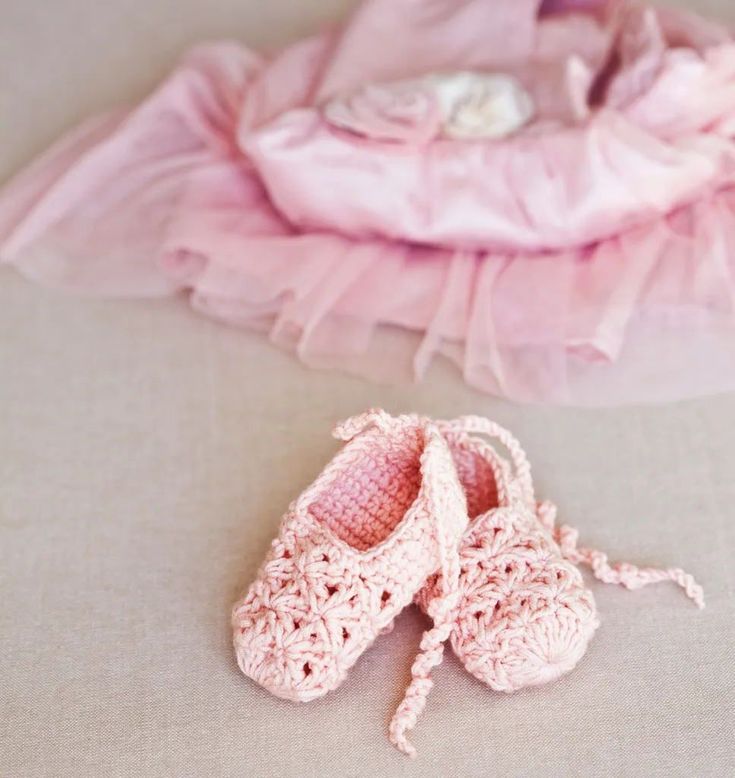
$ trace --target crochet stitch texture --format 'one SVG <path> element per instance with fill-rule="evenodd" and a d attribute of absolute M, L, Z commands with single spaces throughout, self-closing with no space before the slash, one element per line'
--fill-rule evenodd
<path fill-rule="evenodd" d="M 441 661 L 447 639 L 469 672 L 495 690 L 507 692 L 557 679 L 576 665 L 599 624 L 594 599 L 575 564 L 586 563 L 600 580 L 635 588 L 667 579 L 680 584 L 699 607 L 704 607 L 702 588 L 679 567 L 665 570 L 610 564 L 601 552 L 577 547 L 576 529 L 555 526 L 556 510 L 551 502 L 536 503 L 529 461 L 515 436 L 497 424 L 477 416 L 437 422 L 414 414 L 394 418 L 380 410 L 371 410 L 338 426 L 334 435 L 347 443 L 316 480 L 289 508 L 254 583 L 233 611 L 234 640 L 238 664 L 244 673 L 276 695 L 296 701 L 310 701 L 336 688 L 359 657 L 412 599 L 432 618 L 412 667 L 410 684 L 388 728 L 391 741 L 406 754 L 416 755 L 407 735 L 423 710 L 432 685 L 431 672 Z M 478 434 L 494 438 L 509 451 L 509 462 Z"/>
<path fill-rule="evenodd" d="M 495 690 L 507 692 L 552 681 L 571 670 L 581 658 L 599 622 L 592 592 L 586 587 L 579 569 L 565 559 L 552 537 L 537 519 L 530 467 L 521 446 L 509 432 L 487 420 L 470 418 L 442 424 L 468 501 L 470 524 L 460 548 L 460 600 L 451 636 L 451 646 L 468 671 Z M 488 434 L 501 440 L 512 454 L 513 468 L 487 442 L 467 434 L 469 430 Z M 416 598 L 422 609 L 433 596 L 433 579 Z"/>
<path fill-rule="evenodd" d="M 431 422 L 417 417 L 392 418 L 382 411 L 370 411 L 341 425 L 334 434 L 348 442 L 317 479 L 290 507 L 263 565 L 243 601 L 233 608 L 234 640 L 238 663 L 244 673 L 278 696 L 300 701 L 312 700 L 337 687 L 355 661 L 411 600 L 432 572 L 441 571 L 441 579 L 425 606 L 434 623 L 422 639 L 420 652 L 413 665 L 411 683 L 391 725 L 391 739 L 403 752 L 415 753 L 405 736 L 422 710 L 432 685 L 430 670 L 440 662 L 456 609 L 459 571 L 457 548 L 467 521 L 466 503 L 445 441 Z"/>
<path fill-rule="evenodd" d="M 677 567 L 664 570 L 621 564 L 611 566 L 602 552 L 577 548 L 578 532 L 569 526 L 555 527 L 556 507 L 550 502 L 536 503 L 530 464 L 518 440 L 503 427 L 481 417 L 464 417 L 454 421 L 436 422 L 448 442 L 466 496 L 470 523 L 460 546 L 460 599 L 450 643 L 468 671 L 496 691 L 510 692 L 555 680 L 576 666 L 599 624 L 594 598 L 575 564 L 587 564 L 598 579 L 633 589 L 666 580 L 676 582 L 699 607 L 704 607 L 703 592 L 692 577 Z M 433 596 L 434 576 L 416 599 L 422 610 Z M 500 442 L 510 454 L 510 463 L 477 434 L 488 436 Z"/>

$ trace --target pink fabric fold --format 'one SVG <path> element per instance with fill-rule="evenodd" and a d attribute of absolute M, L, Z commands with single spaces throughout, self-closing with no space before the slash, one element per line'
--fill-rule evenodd
<path fill-rule="evenodd" d="M 258 329 L 311 365 L 336 367 L 381 380 L 423 376 L 439 354 L 455 362 L 469 385 L 521 401 L 590 404 L 668 400 L 735 388 L 735 188 L 733 158 L 735 123 L 735 45 L 725 28 L 673 12 L 645 11 L 639 36 L 621 37 L 621 17 L 604 9 L 590 16 L 569 2 L 563 11 L 533 2 L 409 2 L 368 1 L 345 26 L 293 45 L 269 60 L 228 41 L 194 49 L 142 105 L 91 121 L 53 148 L 0 192 L 0 258 L 34 280 L 86 294 L 138 297 L 184 294 L 196 310 L 230 324 Z M 324 117 L 321 99 L 370 84 L 452 68 L 501 68 L 528 87 L 540 113 L 531 123 L 503 142 L 435 140 L 422 136 L 370 137 L 370 127 L 337 128 Z M 413 74 L 401 69 L 398 54 L 408 23 L 418 19 L 411 38 Z M 480 22 L 498 42 L 494 62 L 483 61 Z M 366 61 L 383 31 L 385 59 Z M 518 38 L 506 41 L 508 19 L 517 24 Z"/>

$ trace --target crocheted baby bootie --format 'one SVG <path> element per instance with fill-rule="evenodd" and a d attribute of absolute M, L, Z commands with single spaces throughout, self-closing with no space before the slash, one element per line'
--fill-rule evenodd
<path fill-rule="evenodd" d="M 392 417 L 379 409 L 348 420 L 334 434 L 347 442 L 314 483 L 291 505 L 254 583 L 233 612 L 234 641 L 238 664 L 244 673 L 276 695 L 296 701 L 310 701 L 337 687 L 356 660 L 411 601 L 430 575 L 441 570 L 441 580 L 424 603 L 435 624 L 424 636 L 412 670 L 413 679 L 391 725 L 391 739 L 402 751 L 413 753 L 405 733 L 415 722 L 431 687 L 430 671 L 442 658 L 443 644 L 451 632 L 459 578 L 458 547 L 467 522 L 466 502 L 445 440 L 431 422 L 413 417 Z"/>
<path fill-rule="evenodd" d="M 508 431 L 490 421 L 476 417 L 467 417 L 451 422 L 438 422 L 453 454 L 460 480 L 466 493 L 470 523 L 460 547 L 460 601 L 451 640 L 454 651 L 472 674 L 495 690 L 507 692 L 552 681 L 573 669 L 586 651 L 587 645 L 599 623 L 592 595 L 575 564 L 588 563 L 598 579 L 632 588 L 663 580 L 675 580 L 699 606 L 703 605 L 702 589 L 680 569 L 661 570 L 639 569 L 631 565 L 610 566 L 602 553 L 576 547 L 577 532 L 568 527 L 555 528 L 555 508 L 550 502 L 536 504 L 529 462 L 518 441 Z M 471 433 L 484 434 L 500 441 L 511 455 L 512 467 L 491 445 Z M 433 597 L 434 578 L 417 597 L 420 607 Z"/>

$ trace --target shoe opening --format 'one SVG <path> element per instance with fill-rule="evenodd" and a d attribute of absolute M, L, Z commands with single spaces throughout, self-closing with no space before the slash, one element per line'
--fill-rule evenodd
<path fill-rule="evenodd" d="M 398 435 L 375 431 L 368 433 L 356 440 L 339 456 L 337 476 L 330 481 L 307 509 L 314 519 L 326 525 L 339 539 L 361 551 L 371 548 L 388 538 L 401 521 L 418 496 L 421 483 L 421 455 L 423 451 L 424 435 L 421 429 L 403 428 Z"/>
<path fill-rule="evenodd" d="M 449 445 L 460 482 L 466 494 L 468 510 L 468 516 L 471 521 L 478 517 L 499 506 L 499 492 L 495 470 L 487 458 L 474 447 L 468 447 L 460 441 L 449 440 Z"/>

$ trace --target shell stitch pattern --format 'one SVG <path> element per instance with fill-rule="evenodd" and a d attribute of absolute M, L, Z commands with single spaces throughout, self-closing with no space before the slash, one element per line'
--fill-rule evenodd
<path fill-rule="evenodd" d="M 699 607 L 704 607 L 703 591 L 691 576 L 679 569 L 641 569 L 629 564 L 610 565 L 602 552 L 577 547 L 578 532 L 569 526 L 555 527 L 556 507 L 550 502 L 536 503 L 530 467 L 524 451 L 508 430 L 480 417 L 467 417 L 451 422 L 437 422 L 451 449 L 467 499 L 470 522 L 460 549 L 460 603 L 451 637 L 452 648 L 471 673 L 496 691 L 509 692 L 554 680 L 575 668 L 599 624 L 594 599 L 575 564 L 587 564 L 599 580 L 633 589 L 664 580 L 676 582 Z M 471 433 L 488 435 L 499 440 L 510 452 L 513 468 L 487 443 Z M 438 580 L 434 576 L 416 599 L 424 610 Z"/>
<path fill-rule="evenodd" d="M 244 673 L 276 695 L 296 701 L 310 701 L 337 687 L 356 660 L 411 600 L 430 575 L 440 570 L 445 583 L 427 599 L 427 609 L 435 623 L 421 641 L 421 650 L 413 666 L 411 683 L 390 727 L 391 740 L 405 753 L 415 754 L 405 735 L 422 710 L 431 687 L 430 670 L 441 661 L 444 640 L 448 639 L 456 604 L 459 571 L 458 546 L 467 523 L 466 501 L 445 442 L 432 423 L 417 417 L 391 417 L 381 411 L 370 411 L 339 426 L 334 434 L 348 442 L 317 479 L 291 506 L 253 585 L 233 612 L 234 641 L 238 664 Z"/>
<path fill-rule="evenodd" d="M 555 505 L 536 501 L 529 461 L 515 436 L 495 423 L 477 416 L 437 422 L 419 415 L 390 416 L 382 410 L 370 410 L 339 425 L 334 435 L 347 443 L 312 485 L 291 504 L 257 578 L 233 612 L 234 641 L 238 662 L 244 673 L 276 695 L 298 701 L 312 700 L 339 686 L 351 666 L 413 598 L 434 622 L 423 636 L 406 692 L 389 725 L 390 740 L 405 754 L 416 755 L 407 736 L 423 710 L 433 683 L 430 672 L 441 662 L 447 638 L 469 672 L 495 690 L 509 692 L 556 679 L 576 666 L 599 623 L 593 597 L 576 565 L 585 563 L 599 580 L 633 589 L 664 580 L 675 581 L 700 608 L 704 606 L 702 588 L 679 567 L 662 570 L 610 563 L 602 552 L 577 546 L 578 532 L 567 525 L 557 526 Z M 478 434 L 496 439 L 509 451 L 509 462 Z"/>

